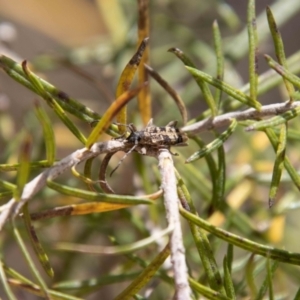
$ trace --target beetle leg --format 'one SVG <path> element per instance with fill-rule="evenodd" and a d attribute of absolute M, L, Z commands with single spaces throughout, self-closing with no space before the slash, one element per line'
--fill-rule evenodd
<path fill-rule="evenodd" d="M 110 174 L 110 178 L 113 174 L 118 168 L 126 157 L 139 145 L 137 144 L 135 144 L 123 157 L 119 162 L 117 166 L 114 168 Z"/>
<path fill-rule="evenodd" d="M 130 123 L 128 126 L 129 130 L 132 132 L 136 132 L 137 130 L 137 129 L 133 123 Z"/>
<path fill-rule="evenodd" d="M 150 127 L 153 126 L 153 118 L 151 118 L 147 124 L 146 127 Z"/>
<path fill-rule="evenodd" d="M 179 154 L 175 152 L 172 152 L 169 148 L 169 152 L 174 156 L 178 156 Z"/>
<path fill-rule="evenodd" d="M 174 121 L 170 121 L 166 126 L 167 127 L 172 127 L 176 128 L 177 124 L 177 122 L 175 119 Z"/>

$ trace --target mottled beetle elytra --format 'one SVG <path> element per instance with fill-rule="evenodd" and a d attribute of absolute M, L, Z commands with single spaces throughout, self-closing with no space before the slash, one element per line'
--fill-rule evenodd
<path fill-rule="evenodd" d="M 153 124 L 153 119 L 150 120 L 144 130 L 138 131 L 132 123 L 128 125 L 131 132 L 129 136 L 127 137 L 127 141 L 131 143 L 143 145 L 151 145 L 155 147 L 162 148 L 170 146 L 184 146 L 188 145 L 187 142 L 188 138 L 186 134 L 180 131 L 180 129 L 176 127 L 178 121 L 172 121 L 164 127 L 158 127 Z"/>
<path fill-rule="evenodd" d="M 187 146 L 188 136 L 175 126 L 177 126 L 177 121 L 173 121 L 169 122 L 166 126 L 162 127 L 158 127 L 153 124 L 153 119 L 151 119 L 143 130 L 138 131 L 134 124 L 129 124 L 128 127 L 130 131 L 130 135 L 125 139 L 129 143 L 134 144 L 133 146 L 124 156 L 119 162 L 115 169 L 111 172 L 110 177 L 115 172 L 125 158 L 139 145 L 151 146 L 155 148 L 170 148 L 170 146 Z"/>

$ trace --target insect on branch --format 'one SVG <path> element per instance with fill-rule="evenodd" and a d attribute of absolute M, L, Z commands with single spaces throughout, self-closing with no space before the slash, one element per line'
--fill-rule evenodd
<path fill-rule="evenodd" d="M 180 129 L 176 127 L 177 125 L 177 121 L 172 121 L 168 123 L 165 127 L 158 127 L 153 124 L 153 119 L 150 119 L 145 129 L 138 131 L 134 124 L 129 124 L 128 127 L 130 131 L 130 135 L 125 139 L 126 143 L 133 145 L 130 149 L 123 157 L 119 162 L 117 166 L 114 168 L 110 174 L 110 177 L 115 172 L 128 155 L 134 151 L 138 146 L 142 147 L 141 152 L 143 154 L 148 154 L 146 149 L 167 149 L 174 155 L 178 154 L 173 154 L 170 150 L 170 146 L 186 146 L 188 138 L 186 134 L 180 131 Z M 109 159 L 112 157 L 110 155 Z"/>

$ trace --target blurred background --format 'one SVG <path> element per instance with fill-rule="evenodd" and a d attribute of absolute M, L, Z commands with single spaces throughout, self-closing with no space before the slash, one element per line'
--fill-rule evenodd
<path fill-rule="evenodd" d="M 131 0 L 45 0 L 41 1 L 29 0 L 0 0 L 0 53 L 8 56 L 19 62 L 27 60 L 34 71 L 49 82 L 102 115 L 114 99 L 117 82 L 122 71 L 137 47 L 137 1 Z M 180 61 L 172 54 L 166 51 L 172 47 L 178 47 L 194 60 L 198 68 L 214 75 L 216 66 L 213 49 L 212 22 L 218 20 L 223 40 L 224 53 L 226 58 L 225 81 L 236 87 L 242 87 L 248 80 L 248 70 L 246 21 L 247 1 L 195 0 L 152 0 L 150 4 L 150 57 L 151 65 L 181 96 L 187 105 L 190 118 L 197 116 L 207 108 L 203 102 L 197 86 Z M 100 234 L 119 230 L 118 236 L 129 235 L 129 240 L 134 241 L 138 239 L 136 233 L 130 233 L 131 223 L 121 223 L 122 216 L 128 220 L 132 218 L 128 209 L 127 212 L 116 212 L 94 217 L 75 217 L 71 222 L 63 221 L 52 226 L 47 222 L 40 226 L 45 245 L 51 245 L 52 241 L 66 240 L 83 239 L 85 233 L 89 231 L 89 236 L 85 243 L 98 244 L 110 243 Z M 32 132 L 39 122 L 32 122 L 32 111 L 34 100 L 38 97 L 2 72 L 0 76 L 0 158 L 7 144 L 18 137 L 21 130 L 28 127 Z M 300 8 L 296 1 L 284 1 L 258 0 L 257 6 L 259 45 L 259 74 L 269 69 L 263 57 L 265 52 L 275 58 L 271 36 L 268 30 L 265 14 L 265 6 L 273 6 L 275 18 L 280 26 L 287 57 L 299 50 L 300 41 L 298 37 L 300 14 Z M 272 172 L 273 160 L 269 158 L 270 146 L 264 137 L 254 134 L 243 136 L 239 141 L 232 142 L 227 148 L 232 149 L 237 145 L 242 147 L 231 155 L 233 165 L 246 167 L 250 163 L 254 169 L 266 172 Z M 89 278 L 96 275 L 109 273 L 122 258 L 115 259 L 100 257 L 95 258 L 83 255 L 79 256 L 81 261 L 71 269 L 66 277 L 63 276 L 65 256 L 50 252 L 57 275 L 56 279 L 67 278 Z M 180 120 L 180 114 L 168 95 L 154 82 L 150 82 L 155 123 L 162 126 L 174 119 Z M 300 226 L 295 212 L 290 212 L 289 225 L 280 219 L 277 235 L 269 240 L 293 251 L 299 251 L 300 240 L 293 238 Z M 81 147 L 79 142 L 74 138 L 48 109 L 49 114 L 53 120 L 59 159 Z M 120 168 L 114 179 L 120 193 L 132 193 L 132 189 L 138 184 L 127 173 L 132 174 L 131 165 L 131 157 Z M 267 210 L 268 186 L 261 185 L 252 190 L 252 186 L 244 197 L 244 202 L 251 197 L 256 199 L 255 205 L 245 204 L 245 211 L 251 215 L 258 206 Z M 5 246 L 6 260 L 14 266 L 23 266 L 25 274 L 26 268 L 14 243 L 5 237 Z M 263 103 L 275 103 L 287 100 L 285 90 L 280 86 L 265 93 L 258 100 Z M 86 299 L 108 299 L 117 294 L 116 286 L 106 287 L 99 293 Z M 137 104 L 133 101 L 129 106 L 130 122 L 139 121 L 137 109 Z M 285 278 L 280 284 L 286 289 L 296 290 L 296 285 Z M 76 120 L 77 124 L 87 133 L 91 130 L 89 125 Z M 295 165 L 299 165 L 299 157 L 296 152 L 291 152 L 291 159 Z M 255 215 L 263 228 L 266 212 Z M 191 150 L 183 150 L 183 156 L 177 160 L 181 163 L 191 154 Z M 47 204 L 52 207 L 65 201 L 54 197 L 54 202 Z M 24 294 L 20 293 L 20 299 L 33 299 Z M 111 161 L 114 166 L 123 154 Z M 164 299 L 163 293 L 151 299 Z M 9 161 L 13 161 L 17 155 L 13 155 Z M 259 153 L 256 157 L 252 156 L 255 151 Z M 9 179 L 9 175 L 4 174 L 5 180 Z M 293 191 L 293 198 L 299 195 Z M 200 162 L 195 168 L 201 169 Z M 282 190 L 283 195 L 289 188 Z M 68 184 L 75 183 L 69 179 Z"/>
<path fill-rule="evenodd" d="M 19 61 L 28 60 L 43 77 L 72 96 L 91 106 L 100 114 L 114 98 L 116 85 L 122 70 L 135 50 L 137 42 L 137 3 L 133 0 L 106 1 L 68 0 L 62 2 L 46 0 L 41 2 L 26 0 L 22 1 L 22 5 L 16 0 L 9 1 L 1 0 L 1 22 L 0 32 L 1 52 Z M 207 60 L 209 52 L 213 51 L 212 24 L 213 20 L 218 20 L 224 40 L 224 49 L 230 63 L 234 64 L 235 74 L 226 74 L 236 87 L 242 86 L 248 79 L 247 53 L 242 48 L 240 54 L 236 54 L 239 50 L 239 45 L 235 46 L 230 43 L 245 26 L 247 1 L 200 1 L 188 0 L 184 4 L 180 1 L 163 0 L 159 1 L 150 1 L 151 29 L 150 43 L 151 55 L 151 65 L 171 84 L 173 83 L 182 96 L 187 98 L 191 95 L 200 97 L 186 88 L 186 82 L 189 77 L 176 59 L 167 50 L 171 47 L 178 47 L 195 60 L 202 69 L 214 70 L 213 52 Z M 1 74 L 1 91 L 3 96 L 9 97 L 8 101 L 1 100 L 2 105 L 7 104 L 12 114 L 19 118 L 31 107 L 34 96 L 30 92 L 16 84 L 4 74 Z M 299 42 L 295 38 L 293 29 L 298 25 L 299 14 L 295 8 L 293 14 L 280 28 L 284 40 L 287 57 L 299 49 Z M 264 53 L 274 54 L 270 33 L 267 33 L 260 45 L 259 51 L 260 61 L 259 68 L 260 74 L 268 68 L 262 56 Z M 264 14 L 265 7 L 281 1 L 257 1 L 257 15 Z M 284 11 L 277 16 L 275 11 L 275 19 L 283 19 Z M 159 99 L 152 104 L 159 109 Z M 181 70 L 173 77 L 172 70 Z M 191 85 L 196 92 L 198 87 Z M 193 114 L 199 114 L 200 109 Z M 291 2 L 286 5 L 292 7 Z"/>

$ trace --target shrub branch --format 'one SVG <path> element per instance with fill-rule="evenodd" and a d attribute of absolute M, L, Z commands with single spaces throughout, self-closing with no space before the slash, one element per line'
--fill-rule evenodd
<path fill-rule="evenodd" d="M 172 156 L 170 152 L 166 149 L 164 149 L 159 152 L 158 158 L 159 162 L 159 167 L 162 179 L 162 188 L 164 192 L 164 203 L 166 211 L 166 216 L 168 221 L 168 225 L 174 228 L 170 238 L 171 258 L 174 273 L 174 277 L 176 289 L 176 294 L 175 299 L 182 300 L 190 299 L 190 288 L 188 282 L 188 276 L 185 258 L 185 249 L 183 244 L 179 210 L 179 201 L 177 193 L 176 179 L 175 174 Z"/>
<path fill-rule="evenodd" d="M 95 143 L 90 149 L 84 148 L 77 150 L 53 165 L 53 166 L 45 170 L 28 183 L 25 186 L 22 194 L 19 201 L 13 198 L 8 202 L 0 207 L 0 230 L 2 229 L 7 220 L 11 215 L 15 217 L 19 214 L 22 207 L 26 203 L 38 192 L 47 184 L 47 180 L 53 180 L 63 173 L 67 170 L 80 163 L 90 158 L 95 157 L 101 154 L 127 149 L 128 147 L 125 140 L 112 140 L 105 142 Z M 137 147 L 137 151 L 141 150 Z"/>
<path fill-rule="evenodd" d="M 214 118 L 210 117 L 182 128 L 182 131 L 192 133 L 197 133 L 206 131 L 230 125 L 232 121 L 232 119 L 236 119 L 238 121 L 257 120 L 263 117 L 278 115 L 286 112 L 300 106 L 300 101 L 296 101 L 293 103 L 286 102 L 282 103 L 276 103 L 268 105 L 262 106 L 260 111 L 253 108 L 248 109 L 244 111 L 240 111 L 227 113 L 217 116 Z"/>

